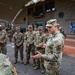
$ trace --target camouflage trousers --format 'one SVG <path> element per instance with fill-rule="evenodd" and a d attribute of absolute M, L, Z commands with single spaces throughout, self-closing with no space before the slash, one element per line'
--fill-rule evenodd
<path fill-rule="evenodd" d="M 35 50 L 34 45 L 32 45 L 28 46 L 30 47 L 26 46 L 26 59 L 29 63 L 30 57 L 30 53 L 31 51 L 32 55 L 35 55 Z M 33 63 L 35 63 L 35 59 L 33 59 Z"/>
<path fill-rule="evenodd" d="M 0 53 L 6 54 L 7 52 L 6 44 L 2 45 L 0 43 Z"/>
<path fill-rule="evenodd" d="M 18 59 L 18 51 L 20 51 L 20 57 L 22 61 L 23 59 L 23 45 L 22 45 L 18 47 L 17 48 L 15 45 L 14 54 L 15 59 Z"/>
<path fill-rule="evenodd" d="M 59 75 L 60 67 L 57 63 L 58 62 L 46 63 L 45 61 L 44 65 L 45 65 L 47 75 Z"/>
<path fill-rule="evenodd" d="M 44 68 L 45 70 L 44 64 L 44 60 L 41 58 L 37 59 L 36 60 L 36 66 L 40 66 L 40 63 L 43 70 Z M 43 48 L 37 48 L 36 51 L 38 51 L 42 54 L 45 54 L 45 49 Z"/>

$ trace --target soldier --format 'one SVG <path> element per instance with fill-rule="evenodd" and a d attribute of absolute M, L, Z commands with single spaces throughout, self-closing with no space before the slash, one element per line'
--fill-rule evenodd
<path fill-rule="evenodd" d="M 20 56 L 22 65 L 23 63 L 23 45 L 24 39 L 23 35 L 20 31 L 20 28 L 18 27 L 16 27 L 16 31 L 13 36 L 13 38 L 15 46 L 14 51 L 15 60 L 14 64 L 18 63 L 17 62 L 18 56 L 18 50 L 20 50 Z"/>
<path fill-rule="evenodd" d="M 43 54 L 45 54 L 45 48 L 43 48 L 43 44 L 46 43 L 46 35 L 47 34 L 43 33 L 43 28 L 44 27 L 40 26 L 38 28 L 38 34 L 36 34 L 35 43 L 34 42 L 36 49 L 36 51 L 38 51 Z M 36 66 L 34 68 L 35 70 L 40 68 L 40 63 L 42 65 L 42 69 L 41 73 L 44 73 L 45 72 L 44 61 L 42 58 L 41 59 L 37 59 L 36 62 Z"/>
<path fill-rule="evenodd" d="M 25 64 L 25 65 L 29 63 L 30 57 L 30 52 L 32 52 L 32 55 L 35 55 L 34 43 L 35 33 L 33 30 L 33 26 L 32 25 L 28 25 L 28 31 L 25 33 L 25 37 L 24 38 L 26 42 L 26 60 L 24 64 Z M 35 60 L 33 58 L 33 66 L 35 66 Z"/>
<path fill-rule="evenodd" d="M 10 58 L 5 55 L 1 53 L 0 54 L 0 75 L 17 75 L 17 71 L 15 69 L 17 68 L 13 67 L 13 66 L 9 60 L 9 59 Z"/>
<path fill-rule="evenodd" d="M 48 21 L 47 20 L 47 25 L 46 25 L 48 28 L 48 32 L 52 34 L 52 37 L 47 41 L 45 50 L 45 54 L 41 54 L 39 51 L 38 54 L 34 56 L 31 57 L 35 59 L 38 58 L 42 58 L 46 61 L 44 63 L 46 70 L 47 75 L 59 75 L 60 67 L 62 56 L 62 52 L 64 44 L 64 37 L 60 32 L 58 28 L 57 20 L 56 19 L 52 19 Z"/>
<path fill-rule="evenodd" d="M 7 38 L 6 31 L 2 29 L 2 25 L 0 25 L 0 53 L 6 54 L 7 52 L 6 46 L 6 42 Z"/>

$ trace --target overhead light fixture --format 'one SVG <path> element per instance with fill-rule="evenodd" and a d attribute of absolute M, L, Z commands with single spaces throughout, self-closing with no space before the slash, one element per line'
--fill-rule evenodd
<path fill-rule="evenodd" d="M 39 0 L 31 0 L 35 3 L 39 2 Z"/>
<path fill-rule="evenodd" d="M 27 6 L 28 6 L 34 3 L 32 0 L 30 1 L 29 2 L 24 5 Z"/>
<path fill-rule="evenodd" d="M 31 0 L 35 3 L 42 2 L 46 0 Z"/>
<path fill-rule="evenodd" d="M 46 1 L 44 0 L 30 0 L 29 2 L 24 5 L 27 6 L 28 6 L 32 4 L 37 4 L 35 3 Z"/>

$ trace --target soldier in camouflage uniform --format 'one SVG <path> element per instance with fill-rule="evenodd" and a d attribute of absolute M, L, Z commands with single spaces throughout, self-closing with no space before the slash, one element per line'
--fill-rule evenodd
<path fill-rule="evenodd" d="M 38 28 L 38 34 L 36 34 L 35 40 L 35 44 L 34 42 L 36 49 L 36 51 L 38 51 L 42 53 L 43 54 L 45 54 L 45 48 L 43 48 L 43 44 L 46 43 L 46 35 L 47 34 L 43 33 L 43 28 L 44 27 L 40 26 Z M 34 68 L 35 70 L 40 68 L 40 63 L 42 65 L 42 69 L 41 73 L 44 73 L 45 71 L 44 64 L 44 60 L 42 59 L 37 59 L 36 62 L 36 66 Z"/>
<path fill-rule="evenodd" d="M 13 69 L 15 69 L 17 68 L 14 68 L 10 61 L 9 62 L 9 57 L 8 57 L 5 55 L 1 53 L 0 54 L 0 75 L 17 75 L 17 71 Z"/>
<path fill-rule="evenodd" d="M 0 25 L 0 53 L 6 54 L 7 53 L 6 44 L 7 36 L 6 31 L 2 29 L 2 25 Z"/>
<path fill-rule="evenodd" d="M 31 57 L 35 59 L 38 58 L 42 58 L 46 61 L 44 63 L 46 70 L 47 75 L 59 75 L 60 68 L 62 56 L 62 52 L 64 44 L 64 37 L 60 32 L 58 28 L 57 20 L 56 19 L 52 19 L 48 21 L 47 20 L 47 25 L 46 25 L 48 28 L 48 32 L 52 34 L 52 37 L 47 41 L 45 50 L 45 54 L 41 54 L 39 51 L 38 54 L 34 56 Z"/>
<path fill-rule="evenodd" d="M 15 62 L 13 63 L 16 64 L 17 62 L 18 56 L 18 52 L 20 49 L 20 56 L 22 65 L 23 63 L 23 45 L 24 39 L 23 35 L 20 31 L 20 28 L 18 27 L 16 27 L 16 31 L 13 36 L 15 46 L 14 51 Z"/>
<path fill-rule="evenodd" d="M 28 25 L 28 30 L 25 34 L 25 37 L 24 37 L 26 45 L 26 60 L 24 64 L 25 64 L 25 65 L 29 63 L 30 57 L 30 52 L 32 52 L 32 55 L 35 55 L 34 43 L 35 33 L 33 30 L 33 26 L 32 25 Z M 33 58 L 33 66 L 35 66 L 35 60 Z"/>

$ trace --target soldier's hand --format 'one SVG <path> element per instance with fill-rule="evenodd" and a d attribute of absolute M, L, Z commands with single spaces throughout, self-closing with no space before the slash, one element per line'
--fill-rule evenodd
<path fill-rule="evenodd" d="M 31 45 L 27 44 L 25 45 L 29 46 Z"/>
<path fill-rule="evenodd" d="M 45 48 L 46 46 L 46 44 L 44 42 L 41 46 L 41 48 Z"/>
<path fill-rule="evenodd" d="M 37 55 L 31 56 L 33 59 L 37 59 L 42 57 L 42 54 L 38 51 L 37 50 Z"/>
<path fill-rule="evenodd" d="M 6 42 L 2 41 L 0 43 L 3 44 Z"/>
<path fill-rule="evenodd" d="M 19 47 L 19 44 L 16 44 L 17 47 Z"/>

